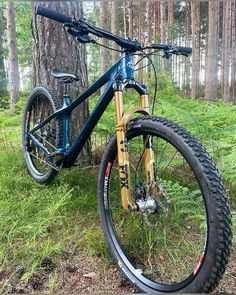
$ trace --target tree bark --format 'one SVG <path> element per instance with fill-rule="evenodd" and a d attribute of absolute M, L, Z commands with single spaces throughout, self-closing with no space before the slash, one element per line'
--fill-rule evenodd
<path fill-rule="evenodd" d="M 218 30 L 219 22 L 219 5 L 220 5 L 218 1 L 210 0 L 208 6 L 209 4 L 209 18 L 208 22 L 209 22 L 208 28 L 207 57 L 206 56 L 208 63 L 207 61 L 205 80 L 205 99 L 209 101 L 213 101 L 216 100 L 217 94 L 218 71 L 218 46 L 219 34 Z"/>
<path fill-rule="evenodd" d="M 100 19 L 99 23 L 100 27 L 106 30 L 108 29 L 108 2 L 106 1 L 101 1 L 100 4 Z M 100 48 L 101 64 L 101 73 L 103 74 L 109 67 L 109 50 L 101 46 Z M 100 43 L 105 46 L 109 46 L 109 43 L 107 39 L 103 38 L 101 38 Z"/>
<path fill-rule="evenodd" d="M 232 3 L 232 48 L 231 53 L 232 51 L 231 68 L 231 97 L 233 102 L 236 103 L 236 3 L 234 0 Z"/>
<path fill-rule="evenodd" d="M 154 40 L 157 41 L 157 37 L 160 33 L 160 3 L 156 1 L 154 3 Z"/>
<path fill-rule="evenodd" d="M 222 87 L 221 91 L 222 97 L 224 101 L 230 101 L 230 86 L 229 82 L 230 66 L 231 46 L 231 39 L 232 9 L 231 1 L 224 1 L 223 6 L 223 16 L 224 14 L 223 21 L 224 25 L 223 26 L 223 30 L 222 34 L 223 38 L 222 45 Z"/>
<path fill-rule="evenodd" d="M 7 87 L 6 74 L 4 62 L 3 51 L 3 35 L 4 31 L 3 16 L 3 11 L 1 7 L 0 8 L 0 95 L 6 91 Z"/>
<path fill-rule="evenodd" d="M 115 1 L 112 1 L 111 6 L 112 4 L 111 13 L 111 32 L 116 35 L 120 34 L 119 33 L 119 23 L 118 14 L 119 6 L 119 2 Z M 120 53 L 116 51 L 112 51 L 112 62 L 113 64 L 117 61 L 120 56 Z M 118 45 L 114 42 L 112 42 L 112 48 L 116 50 L 119 49 Z"/>
<path fill-rule="evenodd" d="M 19 90 L 20 82 L 18 64 L 18 60 L 16 44 L 16 30 L 15 23 L 14 6 L 14 2 L 13 0 L 9 0 L 7 4 L 7 30 L 8 48 L 9 52 L 8 61 L 8 70 L 9 88 L 11 103 L 11 108 L 15 108 L 16 102 L 18 101 L 19 97 Z"/>
<path fill-rule="evenodd" d="M 199 97 L 199 82 L 200 62 L 200 2 L 192 1 L 191 4 L 191 12 L 192 38 L 192 46 L 193 50 L 192 57 L 192 82 L 191 99 L 195 99 Z"/>
<path fill-rule="evenodd" d="M 183 85 L 184 93 L 186 97 L 190 97 L 191 93 L 190 86 L 190 77 L 191 69 L 190 58 L 185 58 L 183 59 L 184 67 L 184 81 Z M 189 3 L 186 4 L 185 24 L 186 29 L 185 30 L 185 45 L 186 47 L 190 47 L 191 29 L 191 4 Z"/>
<path fill-rule="evenodd" d="M 52 86 L 61 97 L 62 93 L 62 84 L 50 75 L 51 69 L 61 69 L 69 72 L 78 74 L 82 79 L 78 82 L 70 83 L 70 96 L 75 99 L 80 93 L 84 91 L 88 84 L 87 71 L 86 56 L 85 47 L 77 41 L 64 30 L 62 24 L 40 16 L 36 16 L 33 12 L 32 30 L 33 38 L 33 58 L 34 80 L 34 85 L 43 84 Z M 81 2 L 63 2 L 46 1 L 42 2 L 33 2 L 33 11 L 36 5 L 40 4 L 58 12 L 72 16 L 78 19 L 83 15 Z M 88 115 L 88 102 L 86 101 L 73 111 L 72 116 L 71 135 L 72 142 Z M 90 152 L 89 142 L 82 151 L 82 155 L 87 156 Z"/>
<path fill-rule="evenodd" d="M 137 23 L 138 31 L 138 39 L 141 43 L 145 41 L 144 38 L 144 27 L 143 12 L 145 9 L 144 4 L 146 4 L 142 1 L 139 1 L 138 4 L 138 16 L 139 16 L 137 20 L 138 24 Z M 138 70 L 138 80 L 142 81 L 143 83 L 143 77 L 144 69 L 142 68 L 144 65 L 144 60 L 140 60 L 142 61 L 137 65 L 142 69 Z"/>
<path fill-rule="evenodd" d="M 174 23 L 174 2 L 173 0 L 169 0 L 168 3 L 168 23 L 169 25 L 173 25 Z"/>
<path fill-rule="evenodd" d="M 160 4 L 160 27 L 161 33 L 160 31 L 161 37 L 161 42 L 162 44 L 166 44 L 166 7 L 164 1 L 161 1 Z M 166 71 L 166 60 L 167 59 L 163 58 L 161 60 L 161 69 L 163 72 Z"/>
<path fill-rule="evenodd" d="M 127 38 L 127 15 L 126 11 L 127 13 L 126 9 L 127 11 L 126 6 L 126 1 L 123 1 L 123 17 L 124 31 L 124 37 Z"/>
<path fill-rule="evenodd" d="M 146 40 L 149 45 L 151 42 L 152 37 L 151 36 L 152 31 L 151 28 L 151 4 L 150 0 L 147 0 L 146 3 L 146 28 L 147 36 Z"/>
<path fill-rule="evenodd" d="M 133 5 L 132 1 L 129 1 L 128 4 L 128 33 L 130 38 L 133 39 Z"/>

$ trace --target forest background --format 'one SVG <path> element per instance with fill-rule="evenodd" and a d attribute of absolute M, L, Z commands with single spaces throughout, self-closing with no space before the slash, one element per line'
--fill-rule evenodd
<path fill-rule="evenodd" d="M 99 226 L 95 225 L 97 221 L 95 195 L 96 197 L 96 172 L 91 172 L 87 177 L 76 169 L 71 172 L 69 182 L 66 171 L 51 188 L 47 188 L 42 192 L 41 187 L 33 183 L 25 171 L 20 146 L 21 138 L 20 134 L 23 108 L 29 93 L 35 84 L 44 83 L 52 85 L 60 92 L 61 88 L 49 75 L 50 69 L 59 68 L 78 73 L 83 77 L 79 90 L 75 87 L 71 88 L 73 98 L 100 76 L 118 58 L 119 53 L 92 45 L 83 46 L 66 35 L 62 28 L 49 21 L 42 22 L 33 14 L 35 2 L 9 0 L 0 2 L 0 177 L 0 204 L 3 209 L 0 225 L 2 233 L 0 255 L 2 276 L 1 283 L 3 289 L 12 288 L 29 280 L 38 270 L 38 266 L 55 255 L 72 251 L 77 247 L 81 249 L 84 245 L 92 257 L 100 255 L 107 257 L 107 249 L 101 237 Z M 69 1 L 51 2 L 43 1 L 42 4 L 59 11 L 79 17 L 83 16 L 96 25 L 111 31 L 115 34 L 125 37 L 135 38 L 144 43 L 165 43 L 193 47 L 193 53 L 191 58 L 175 56 L 168 60 L 163 59 L 162 54 L 152 57 L 158 73 L 158 90 L 155 114 L 167 117 L 180 123 L 192 132 L 206 147 L 216 162 L 225 182 L 233 210 L 233 218 L 235 223 L 236 193 L 236 24 L 236 1 Z M 99 161 L 101 152 L 105 143 L 114 129 L 114 111 L 111 105 L 96 129 L 84 157 L 92 154 L 95 166 Z M 154 72 L 146 60 L 142 60 L 137 66 L 137 78 L 149 84 L 151 98 L 154 92 Z M 79 110 L 79 116 L 73 117 L 80 126 L 95 103 L 99 93 L 91 99 Z M 59 282 L 58 274 L 53 272 L 48 276 L 45 284 L 50 291 L 58 290 Z M 8 278 L 22 265 L 22 273 L 15 284 Z M 90 229 L 86 228 L 81 231 L 81 227 L 86 220 L 88 207 L 91 215 Z M 40 196 L 40 216 L 35 215 L 35 204 Z M 89 192 L 85 192 L 93 177 L 95 186 Z M 98 41 L 106 46 L 117 47 L 105 40 Z M 88 201 L 91 195 L 94 196 L 94 204 L 91 209 Z M 79 200 L 74 197 L 79 194 L 85 197 Z M 30 188 L 33 193 L 29 194 L 24 191 Z M 71 244 L 70 240 L 76 240 L 76 246 Z M 130 104 L 135 101 L 135 97 L 131 97 Z M 79 215 L 80 221 L 74 222 Z M 49 234 L 52 227 L 54 234 Z M 21 208 L 17 207 L 21 200 Z M 27 199 L 21 196 L 26 194 Z"/>

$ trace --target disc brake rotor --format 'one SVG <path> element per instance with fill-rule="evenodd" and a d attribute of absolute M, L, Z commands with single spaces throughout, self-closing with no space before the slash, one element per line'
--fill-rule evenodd
<path fill-rule="evenodd" d="M 151 191 L 151 188 L 153 188 L 153 184 L 139 184 L 141 185 L 136 185 L 134 192 L 136 203 L 137 204 L 139 209 L 138 212 L 142 215 L 145 222 L 145 223 L 151 227 L 156 228 L 159 222 L 159 217 L 161 212 L 164 212 L 165 216 L 167 217 L 171 203 L 164 188 L 160 184 L 156 185 L 158 186 L 158 193 L 155 194 L 155 196 L 150 196 L 149 192 Z"/>

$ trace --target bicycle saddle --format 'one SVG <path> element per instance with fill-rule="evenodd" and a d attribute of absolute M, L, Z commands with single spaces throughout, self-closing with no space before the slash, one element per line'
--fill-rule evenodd
<path fill-rule="evenodd" d="M 77 75 L 70 73 L 65 72 L 60 70 L 52 70 L 51 73 L 52 76 L 59 79 L 62 79 L 62 82 L 66 83 L 70 83 L 74 81 L 79 81 L 80 79 L 81 78 Z"/>

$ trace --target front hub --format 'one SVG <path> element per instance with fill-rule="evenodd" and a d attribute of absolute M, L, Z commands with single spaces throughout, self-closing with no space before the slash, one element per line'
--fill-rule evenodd
<path fill-rule="evenodd" d="M 162 211 L 166 216 L 169 210 L 170 202 L 165 191 L 161 186 L 162 185 L 158 185 L 158 192 L 154 196 L 150 194 L 151 188 L 154 185 L 150 184 L 139 184 L 141 185 L 136 185 L 134 192 L 135 203 L 137 206 L 137 211 L 143 216 L 144 220 L 149 226 L 156 227 L 158 224 L 161 211 Z"/>

